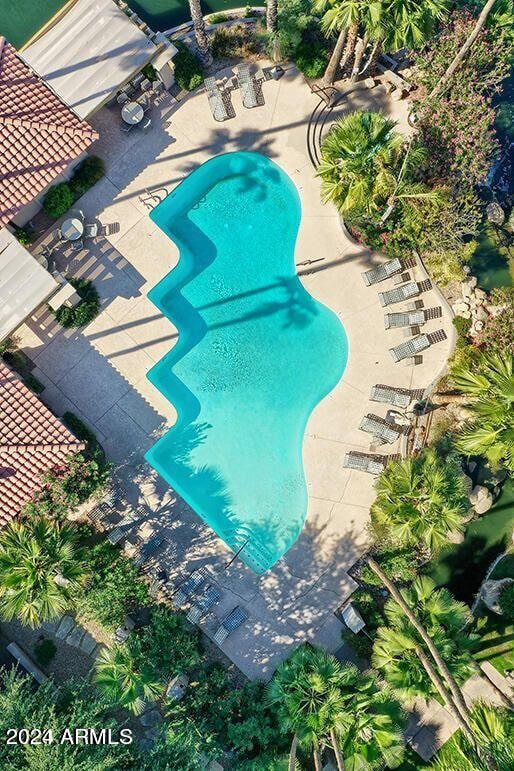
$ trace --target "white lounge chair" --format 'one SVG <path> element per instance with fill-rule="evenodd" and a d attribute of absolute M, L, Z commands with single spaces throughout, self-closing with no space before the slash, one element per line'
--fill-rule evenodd
<path fill-rule="evenodd" d="M 399 258 L 394 258 L 374 268 L 367 270 L 361 274 L 366 285 L 369 286 L 380 282 L 402 271 L 402 264 Z"/>

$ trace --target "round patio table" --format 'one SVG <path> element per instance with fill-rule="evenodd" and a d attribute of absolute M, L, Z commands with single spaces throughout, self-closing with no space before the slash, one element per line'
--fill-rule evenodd
<path fill-rule="evenodd" d="M 72 217 L 63 221 L 61 228 L 61 232 L 62 236 L 65 240 L 72 241 L 78 240 L 82 237 L 84 230 L 83 222 L 78 217 Z"/>
<path fill-rule="evenodd" d="M 143 108 L 139 103 L 135 102 L 129 102 L 122 106 L 121 115 L 124 122 L 130 125 L 135 125 L 142 121 L 144 116 L 144 112 Z"/>

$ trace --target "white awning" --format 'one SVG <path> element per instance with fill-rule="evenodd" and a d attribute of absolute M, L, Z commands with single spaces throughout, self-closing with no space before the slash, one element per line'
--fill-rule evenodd
<path fill-rule="evenodd" d="M 79 117 L 86 118 L 106 101 L 137 71 L 156 53 L 157 47 L 117 6 L 112 0 L 78 0 L 65 14 L 38 39 L 19 54 L 33 68 Z"/>
<path fill-rule="evenodd" d="M 0 340 L 4 339 L 41 305 L 58 286 L 56 281 L 16 239 L 8 229 L 4 228 L 0 230 Z"/>

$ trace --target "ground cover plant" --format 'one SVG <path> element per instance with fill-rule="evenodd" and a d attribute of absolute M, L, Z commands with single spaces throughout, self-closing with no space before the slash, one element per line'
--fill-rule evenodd
<path fill-rule="evenodd" d="M 203 70 L 199 61 L 184 43 L 177 40 L 175 44 L 179 52 L 174 56 L 175 76 L 176 81 L 180 88 L 186 91 L 192 91 L 203 83 Z"/>

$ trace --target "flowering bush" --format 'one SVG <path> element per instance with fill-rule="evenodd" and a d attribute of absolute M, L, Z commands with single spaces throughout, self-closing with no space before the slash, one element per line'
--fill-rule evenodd
<path fill-rule="evenodd" d="M 438 38 L 436 44 L 417 58 L 417 80 L 422 97 L 417 109 L 420 130 L 429 152 L 431 176 L 452 180 L 471 187 L 486 176 L 492 160 L 498 152 L 498 143 L 494 135 L 493 127 L 495 112 L 491 105 L 494 94 L 501 90 L 501 82 L 509 74 L 511 53 L 506 37 L 507 31 L 500 28 L 482 29 L 463 65 L 459 68 L 447 87 L 433 97 L 429 95 L 474 27 L 476 20 L 466 9 L 454 13 L 450 24 Z"/>

